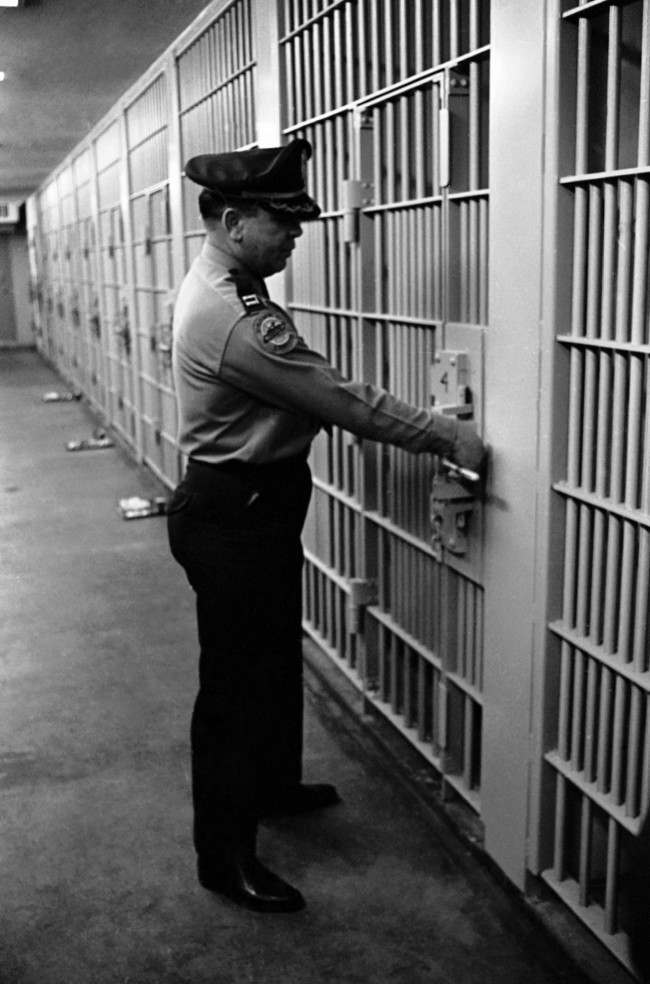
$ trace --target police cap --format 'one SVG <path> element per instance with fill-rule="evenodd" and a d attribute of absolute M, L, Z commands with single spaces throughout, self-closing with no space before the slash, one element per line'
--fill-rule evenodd
<path fill-rule="evenodd" d="M 194 157 L 186 163 L 185 173 L 191 180 L 228 201 L 236 202 L 240 200 L 257 203 L 268 209 L 294 216 L 301 221 L 318 218 L 321 209 L 306 192 L 305 183 L 306 162 L 311 156 L 311 144 L 306 139 L 295 139 L 282 147 L 258 148 L 242 151 L 217 154 L 205 154 Z"/>

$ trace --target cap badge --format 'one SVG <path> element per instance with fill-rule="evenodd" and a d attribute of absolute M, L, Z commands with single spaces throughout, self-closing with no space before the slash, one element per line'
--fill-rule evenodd
<path fill-rule="evenodd" d="M 256 323 L 256 329 L 259 339 L 266 350 L 278 354 L 283 354 L 292 350 L 298 342 L 298 336 L 295 328 L 291 322 L 279 316 L 267 314 L 259 318 Z"/>

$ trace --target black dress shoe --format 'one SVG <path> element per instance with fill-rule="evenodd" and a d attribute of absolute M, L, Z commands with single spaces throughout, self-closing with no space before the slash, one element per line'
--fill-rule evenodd
<path fill-rule="evenodd" d="M 253 910 L 263 912 L 294 912 L 305 908 L 305 901 L 300 892 L 267 869 L 254 855 L 239 858 L 227 861 L 217 861 L 203 857 L 198 857 L 198 878 L 201 885 L 208 890 L 222 894 L 238 904 Z"/>
<path fill-rule="evenodd" d="M 276 791 L 273 796 L 267 799 L 262 805 L 260 812 L 260 817 L 297 815 L 317 810 L 340 803 L 341 799 L 334 785 L 322 783 L 317 784 L 301 784 Z"/>

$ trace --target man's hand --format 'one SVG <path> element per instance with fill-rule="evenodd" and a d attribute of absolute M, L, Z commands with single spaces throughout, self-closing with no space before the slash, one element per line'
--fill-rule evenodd
<path fill-rule="evenodd" d="M 457 465 L 480 473 L 487 454 L 487 449 L 483 442 L 476 432 L 473 425 L 463 421 L 457 421 L 457 431 L 450 457 Z"/>

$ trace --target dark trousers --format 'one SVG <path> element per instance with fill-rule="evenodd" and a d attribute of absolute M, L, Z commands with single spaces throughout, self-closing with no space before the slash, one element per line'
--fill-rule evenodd
<path fill-rule="evenodd" d="M 199 685 L 191 727 L 194 840 L 197 853 L 219 857 L 254 849 L 257 820 L 274 791 L 301 782 L 302 726 L 301 574 L 303 559 L 300 536 L 311 492 L 311 475 L 304 458 L 263 466 L 243 465 L 210 466 L 190 461 L 184 480 L 175 491 L 169 504 L 168 529 L 172 555 L 183 567 L 196 596 L 200 650 Z"/>

